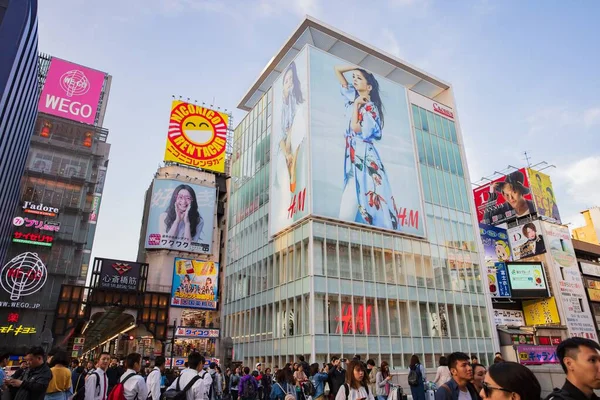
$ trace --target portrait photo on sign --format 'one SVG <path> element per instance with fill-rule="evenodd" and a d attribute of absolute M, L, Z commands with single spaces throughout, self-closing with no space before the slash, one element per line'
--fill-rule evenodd
<path fill-rule="evenodd" d="M 539 221 L 532 221 L 513 227 L 508 230 L 508 234 L 512 250 L 514 261 L 546 253 L 546 248 Z"/>
<path fill-rule="evenodd" d="M 216 203 L 216 189 L 179 181 L 162 179 L 154 181 L 148 219 L 148 225 L 145 245 L 147 249 L 169 249 L 189 252 L 193 253 L 210 254 L 213 240 L 214 218 Z"/>
<path fill-rule="evenodd" d="M 420 236 L 425 234 L 424 219 L 421 192 L 416 163 L 416 153 L 410 119 L 406 87 L 316 49 L 310 48 L 310 124 L 313 214 L 317 215 Z"/>
<path fill-rule="evenodd" d="M 177 258 L 175 258 L 172 288 L 172 294 L 171 305 L 191 308 L 208 309 L 216 309 L 216 304 L 218 296 L 218 278 L 219 264 L 214 262 Z"/>

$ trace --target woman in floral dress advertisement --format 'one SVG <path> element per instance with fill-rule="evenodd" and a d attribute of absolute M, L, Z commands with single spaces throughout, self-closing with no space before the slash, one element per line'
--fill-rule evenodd
<path fill-rule="evenodd" d="M 339 215 L 339 219 L 357 222 L 388 229 L 399 230 L 398 218 L 399 214 L 392 192 L 385 167 L 377 150 L 375 143 L 382 139 L 384 124 L 384 108 L 381 98 L 379 84 L 374 75 L 362 69 L 351 66 L 335 66 L 335 73 L 341 85 L 341 92 L 345 105 L 345 117 L 348 122 L 344 134 L 345 146 L 344 169 L 344 183 Z M 352 84 L 347 80 L 344 74 L 352 72 Z"/>

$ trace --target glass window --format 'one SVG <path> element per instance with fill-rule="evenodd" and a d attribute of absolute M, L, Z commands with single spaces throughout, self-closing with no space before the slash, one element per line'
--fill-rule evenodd
<path fill-rule="evenodd" d="M 421 123 L 421 127 L 423 131 L 425 131 L 429 132 L 429 124 L 427 118 L 427 111 L 421 108 L 420 109 Z"/>
<path fill-rule="evenodd" d="M 430 317 L 429 312 L 427 308 L 427 303 L 421 303 L 423 302 L 419 303 L 420 318 L 421 328 L 421 334 L 423 337 L 427 337 L 432 336 L 430 331 L 429 322 Z"/>
<path fill-rule="evenodd" d="M 389 318 L 390 328 L 390 334 L 393 336 L 400 336 L 400 330 L 398 313 L 397 302 L 396 300 L 389 300 L 388 303 Z"/>
<path fill-rule="evenodd" d="M 364 312 L 359 309 L 356 315 L 357 321 L 364 320 L 364 328 L 362 327 L 363 323 L 359 323 L 356 330 L 364 330 L 367 335 L 377 335 L 376 325 L 377 317 L 375 307 L 375 302 L 373 298 L 366 298 L 365 303 Z"/>
<path fill-rule="evenodd" d="M 351 252 L 351 261 L 352 279 L 357 280 L 362 280 L 363 278 L 361 259 L 362 257 L 360 245 L 356 244 L 350 244 Z"/>
<path fill-rule="evenodd" d="M 466 327 L 466 322 L 463 307 L 462 305 L 457 305 L 456 307 L 457 319 L 459 334 L 459 336 L 464 338 L 467 334 Z"/>
<path fill-rule="evenodd" d="M 406 273 L 403 261 L 403 257 L 402 253 L 396 252 L 395 251 L 394 256 L 395 266 L 397 279 L 397 283 L 403 285 L 406 283 Z"/>
<path fill-rule="evenodd" d="M 388 326 L 389 318 L 386 301 L 378 298 L 377 303 L 377 314 L 379 322 L 379 336 L 385 336 L 389 335 L 389 328 Z"/>
<path fill-rule="evenodd" d="M 338 247 L 339 253 L 339 264 L 341 277 L 346 278 L 350 276 L 350 257 L 348 247 L 348 243 L 340 242 Z"/>
<path fill-rule="evenodd" d="M 402 335 L 403 336 L 410 336 L 410 328 L 409 315 L 408 306 L 407 302 L 401 301 L 398 302 L 400 320 L 400 324 Z"/>
<path fill-rule="evenodd" d="M 448 119 L 444 118 L 441 118 L 443 132 L 442 137 L 450 141 L 451 139 L 449 124 L 449 123 Z"/>
<path fill-rule="evenodd" d="M 434 118 L 436 129 L 436 134 L 441 137 L 443 137 L 443 132 L 441 119 L 443 119 L 439 116 L 440 115 L 434 114 Z"/>
<path fill-rule="evenodd" d="M 434 159 L 431 141 L 431 135 L 424 133 L 423 134 L 423 141 L 425 149 L 426 159 L 427 165 L 434 166 Z"/>
<path fill-rule="evenodd" d="M 319 293 L 315 295 L 315 334 L 323 334 L 327 332 L 326 305 L 326 300 L 324 294 Z M 306 314 L 308 317 L 309 313 Z"/>
<path fill-rule="evenodd" d="M 450 131 L 451 140 L 455 143 L 458 143 L 456 130 L 455 125 L 455 123 L 451 121 L 449 121 L 449 125 Z"/>
<path fill-rule="evenodd" d="M 419 331 L 423 337 L 424 335 L 421 328 L 420 317 L 419 307 L 417 302 L 411 300 L 410 305 L 410 316 L 411 332 L 412 336 L 419 336 Z"/>
<path fill-rule="evenodd" d="M 430 182 L 429 180 L 429 176 L 428 169 L 425 165 L 420 165 L 421 176 L 424 195 L 425 201 L 433 202 L 432 196 Z"/>
<path fill-rule="evenodd" d="M 415 133 L 417 144 L 419 160 L 419 162 L 425 164 L 426 162 L 426 158 L 425 149 L 424 145 L 423 138 L 424 133 L 420 130 L 419 129 L 415 129 Z"/>
<path fill-rule="evenodd" d="M 326 251 L 326 256 L 327 272 L 328 276 L 333 277 L 338 277 L 337 265 L 338 267 L 337 256 L 337 249 L 336 242 L 332 242 L 331 240 L 327 240 Z"/>
<path fill-rule="evenodd" d="M 431 141 L 433 150 L 434 160 L 435 166 L 437 169 L 441 169 L 442 167 L 440 148 L 440 147 L 438 143 L 438 138 L 435 136 L 430 136 Z"/>
<path fill-rule="evenodd" d="M 329 328 L 328 333 L 331 334 L 341 334 L 339 322 L 341 319 L 341 314 L 340 303 L 339 299 L 337 295 L 329 295 L 328 300 L 328 306 L 327 308 L 329 324 Z"/>
<path fill-rule="evenodd" d="M 448 158 L 448 153 L 447 155 L 448 150 L 448 146 L 450 146 L 450 142 L 447 141 L 442 139 L 439 139 L 440 152 L 441 156 L 442 169 L 449 172 L 450 168 Z"/>
<path fill-rule="evenodd" d="M 419 109 L 420 108 L 413 104 L 412 107 L 413 122 L 416 129 L 421 129 L 421 119 Z"/>
<path fill-rule="evenodd" d="M 426 167 L 428 171 L 428 174 L 430 179 L 431 195 L 433 202 L 437 204 L 441 204 L 440 195 L 437 178 L 436 170 L 432 168 L 428 167 Z"/>
<path fill-rule="evenodd" d="M 363 263 L 364 271 L 364 281 L 374 281 L 375 276 L 374 275 L 374 269 L 372 251 L 372 246 L 368 245 L 363 245 L 362 259 Z"/>
<path fill-rule="evenodd" d="M 429 127 L 429 132 L 435 134 L 435 125 L 433 115 L 433 113 L 429 111 L 426 112 L 427 116 L 427 119 Z"/>
<path fill-rule="evenodd" d="M 385 271 L 382 278 L 385 283 L 386 281 L 393 284 L 397 283 L 396 275 L 394 265 L 393 254 L 391 250 L 383 250 L 383 262 Z"/>

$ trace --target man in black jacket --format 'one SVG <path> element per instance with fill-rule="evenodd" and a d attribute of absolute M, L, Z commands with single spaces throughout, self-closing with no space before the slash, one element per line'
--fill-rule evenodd
<path fill-rule="evenodd" d="M 469 356 L 467 354 L 460 352 L 454 352 L 448 358 L 448 366 L 452 375 L 452 379 L 446 383 L 442 384 L 437 390 L 435 394 L 435 400 L 457 400 L 460 398 L 474 400 L 481 400 L 473 384 L 469 382 L 473 379 L 473 370 L 471 365 Z"/>
<path fill-rule="evenodd" d="M 330 389 L 330 398 L 334 400 L 341 386 L 345 383 L 345 379 L 346 371 L 342 368 L 340 359 L 334 356 L 331 360 L 331 365 L 332 365 L 329 369 L 329 376 L 328 381 Z"/>
<path fill-rule="evenodd" d="M 111 393 L 110 392 L 114 386 L 116 386 L 124 372 L 122 368 L 118 364 L 118 360 L 115 356 L 111 359 L 111 363 L 109 367 L 106 371 L 106 376 L 108 380 L 108 388 L 107 393 Z"/>
<path fill-rule="evenodd" d="M 558 345 L 556 353 L 562 367 L 566 374 L 566 379 L 565 383 L 561 389 L 556 389 L 547 398 L 547 400 L 597 400 L 598 398 L 593 391 L 600 388 L 600 345 L 592 340 L 578 337 L 573 337 L 562 342 Z"/>
<path fill-rule="evenodd" d="M 52 377 L 52 373 L 45 361 L 45 354 L 43 348 L 39 347 L 32 347 L 27 353 L 25 357 L 29 367 L 23 375 L 22 379 L 11 379 L 6 381 L 9 386 L 19 388 L 13 400 L 43 400 L 45 396 L 47 388 Z"/>

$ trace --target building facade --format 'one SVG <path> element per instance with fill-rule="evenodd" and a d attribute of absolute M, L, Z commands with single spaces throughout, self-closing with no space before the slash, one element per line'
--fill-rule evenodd
<path fill-rule="evenodd" d="M 5 325 L 1 337 L 10 337 L 12 347 L 40 344 L 51 346 L 55 338 L 52 333 L 55 311 L 62 284 L 84 281 L 87 273 L 108 163 L 110 146 L 107 142 L 108 130 L 102 127 L 111 80 L 108 74 L 45 55 L 39 55 L 39 76 L 42 93 L 38 106 L 40 111 L 35 122 L 28 155 L 25 159 L 18 205 L 12 209 L 10 220 L 13 226 L 8 236 L 11 242 L 0 278 L 2 285 L 0 292 L 0 321 Z M 72 325 L 75 315 L 69 320 L 62 321 L 68 326 Z"/>
<path fill-rule="evenodd" d="M 600 245 L 598 228 L 600 225 L 600 207 L 592 207 L 592 208 L 582 211 L 582 215 L 584 216 L 585 224 L 584 226 L 573 229 L 573 238 L 577 240 L 582 241 L 593 244 Z"/>
<path fill-rule="evenodd" d="M 482 279 L 482 259 L 462 138 L 451 86 L 424 72 L 308 17 L 278 52 L 238 106 L 249 112 L 234 131 L 228 222 L 227 260 L 223 314 L 224 336 L 232 338 L 234 359 L 250 366 L 257 362 L 280 366 L 302 355 L 312 362 L 326 362 L 332 356 L 372 358 L 377 362 L 388 361 L 393 369 L 407 368 L 411 356 L 416 353 L 427 368 L 435 368 L 440 355 L 461 351 L 477 354 L 484 364 L 490 362 L 497 348 L 488 318 L 489 301 Z M 366 103 L 356 100 L 368 95 Z"/>
<path fill-rule="evenodd" d="M 12 215 L 19 198 L 19 189 L 37 111 L 38 87 L 38 65 L 37 0 L 22 1 L 16 0 L 0 1 L 0 133 L 0 186 L 2 190 L 0 194 L 0 263 L 4 260 L 10 241 Z"/>
<path fill-rule="evenodd" d="M 587 297 L 596 328 L 596 332 L 600 334 L 600 250 L 600 246 L 596 244 L 592 244 L 586 241 L 574 239 L 573 242 L 574 248 Z"/>

